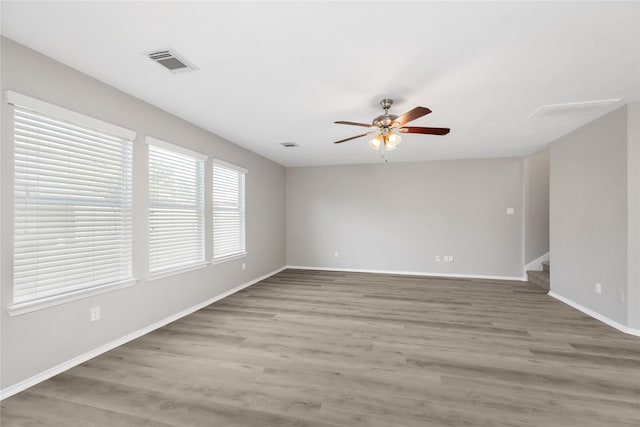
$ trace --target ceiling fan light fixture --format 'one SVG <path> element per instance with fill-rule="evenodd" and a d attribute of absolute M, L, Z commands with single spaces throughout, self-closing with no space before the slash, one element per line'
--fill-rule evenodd
<path fill-rule="evenodd" d="M 400 143 L 402 139 L 400 135 L 394 133 L 390 133 L 387 138 L 389 144 L 391 144 L 397 147 Z"/>
<path fill-rule="evenodd" d="M 372 149 L 377 150 L 379 149 L 382 142 L 382 137 L 381 135 L 377 135 L 369 141 L 369 145 L 370 145 Z"/>
<path fill-rule="evenodd" d="M 384 144 L 384 150 L 388 152 L 391 151 L 395 150 L 398 146 L 395 144 L 388 142 Z"/>

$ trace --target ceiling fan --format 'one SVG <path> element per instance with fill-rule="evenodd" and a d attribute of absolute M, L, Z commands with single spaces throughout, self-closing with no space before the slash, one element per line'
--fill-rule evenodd
<path fill-rule="evenodd" d="M 375 150 L 380 150 L 382 155 L 387 151 L 394 151 L 400 143 L 401 139 L 400 133 L 428 134 L 437 135 L 445 135 L 451 132 L 449 128 L 420 127 L 410 126 L 404 126 L 409 122 L 431 113 L 429 108 L 418 106 L 401 116 L 396 116 L 387 112 L 393 103 L 393 99 L 384 99 L 379 103 L 384 110 L 384 113 L 373 120 L 371 125 L 367 124 L 347 121 L 336 121 L 333 123 L 365 127 L 373 129 L 362 134 L 336 141 L 335 144 L 341 143 L 376 133 L 375 137 L 369 141 L 370 146 Z"/>

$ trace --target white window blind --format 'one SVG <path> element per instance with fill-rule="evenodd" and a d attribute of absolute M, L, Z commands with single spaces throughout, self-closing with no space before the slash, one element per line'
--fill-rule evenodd
<path fill-rule="evenodd" d="M 215 159 L 213 166 L 213 222 L 214 261 L 234 256 L 245 254 L 245 180 L 246 170 L 237 166 Z"/>
<path fill-rule="evenodd" d="M 14 105 L 14 202 L 13 305 L 34 304 L 82 294 L 95 289 L 118 285 L 132 280 L 131 255 L 132 227 L 132 142 L 136 134 L 105 122 L 104 128 L 122 130 L 122 135 L 95 129 L 101 121 L 19 94 L 7 92 L 7 100 Z M 56 116 L 42 112 L 54 112 Z"/>
<path fill-rule="evenodd" d="M 205 263 L 204 246 L 204 164 L 207 156 L 147 136 L 149 147 L 149 270 L 152 275 L 191 267 Z"/>

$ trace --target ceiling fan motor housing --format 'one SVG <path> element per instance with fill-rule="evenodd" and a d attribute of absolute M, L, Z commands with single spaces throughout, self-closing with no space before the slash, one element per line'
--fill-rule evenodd
<path fill-rule="evenodd" d="M 379 116 L 374 119 L 372 123 L 373 125 L 382 129 L 389 128 L 392 124 L 394 120 L 395 120 L 399 117 L 395 115 L 389 115 L 388 110 L 393 104 L 393 99 L 384 99 L 380 101 L 381 107 L 385 110 L 385 114 Z"/>
<path fill-rule="evenodd" d="M 383 128 L 390 127 L 392 124 L 398 117 L 397 115 L 393 115 L 385 114 L 377 117 L 373 120 L 372 124 L 377 127 Z"/>

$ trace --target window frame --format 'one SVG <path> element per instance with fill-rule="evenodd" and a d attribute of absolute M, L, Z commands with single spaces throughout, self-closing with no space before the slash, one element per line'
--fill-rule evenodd
<path fill-rule="evenodd" d="M 206 258 L 206 189 L 205 191 L 207 155 L 189 149 L 151 136 L 146 136 L 145 141 L 148 147 L 147 154 L 147 198 L 148 202 L 147 209 L 147 280 L 151 281 L 206 267 L 209 263 Z M 151 242 L 151 212 L 153 208 L 152 203 L 151 166 L 149 161 L 151 158 L 151 146 L 157 147 L 165 152 L 173 154 L 177 157 L 188 158 L 199 163 L 195 166 L 201 169 L 197 172 L 200 181 L 195 183 L 196 187 L 194 191 L 196 192 L 199 199 L 199 208 L 197 202 L 193 211 L 200 215 L 199 222 L 201 243 L 200 241 L 201 258 L 190 262 L 172 265 L 166 268 L 160 268 L 152 269 L 151 260 L 152 255 Z M 169 205 L 165 205 L 168 210 Z M 160 209 L 159 204 L 157 209 Z"/>
<path fill-rule="evenodd" d="M 11 107 L 10 133 L 12 137 L 10 154 L 11 160 L 10 181 L 11 195 L 11 221 L 13 232 L 6 243 L 11 249 L 10 277 L 12 281 L 10 299 L 7 311 L 10 316 L 14 316 L 120 289 L 134 285 L 137 281 L 133 274 L 133 143 L 138 133 L 134 131 L 16 92 L 7 89 L 5 93 L 5 100 Z M 20 115 L 34 114 L 49 120 L 68 123 L 70 129 L 74 127 L 86 132 L 99 134 L 99 138 L 115 138 L 128 145 L 122 149 L 122 160 L 127 162 L 123 169 L 119 183 L 122 187 L 118 206 L 123 210 L 117 220 L 129 225 L 128 231 L 124 231 L 119 238 L 125 241 L 124 246 L 120 247 L 118 267 L 121 274 L 118 280 L 86 286 L 60 292 L 16 302 L 15 264 L 17 251 L 15 235 L 18 231 L 16 227 L 18 199 L 16 156 L 18 151 L 16 137 L 17 117 L 16 110 L 20 110 Z M 88 203 L 84 206 L 92 207 L 104 206 L 104 203 Z M 59 206 L 74 206 L 71 199 L 67 199 L 67 203 Z M 48 181 L 53 185 L 61 186 L 60 182 L 55 180 Z M 40 201 L 39 206 L 46 206 L 51 204 Z M 128 263 L 120 264 L 123 258 L 128 258 Z M 28 207 L 28 199 L 24 199 L 23 206 Z M 65 289 L 65 285 L 53 288 Z M 41 156 L 43 160 L 47 162 L 47 158 Z M 73 243 L 66 243 L 66 248 Z M 66 288 L 73 287 L 67 283 Z M 22 146 L 21 151 L 26 150 Z"/>
<path fill-rule="evenodd" d="M 214 265 L 237 259 L 246 257 L 248 253 L 246 245 L 247 223 L 246 218 L 246 190 L 247 176 L 249 172 L 246 168 L 225 161 L 214 157 L 212 164 L 212 189 L 211 193 L 212 197 L 212 238 L 213 242 L 212 261 Z M 216 197 L 216 187 L 215 168 L 218 167 L 235 172 L 242 176 L 241 183 L 242 188 L 238 189 L 240 201 L 240 205 L 238 209 L 221 208 L 222 212 L 238 212 L 241 219 L 241 225 L 242 239 L 241 243 L 242 249 L 236 252 L 226 254 L 216 257 L 216 213 L 218 212 L 215 201 Z"/>

